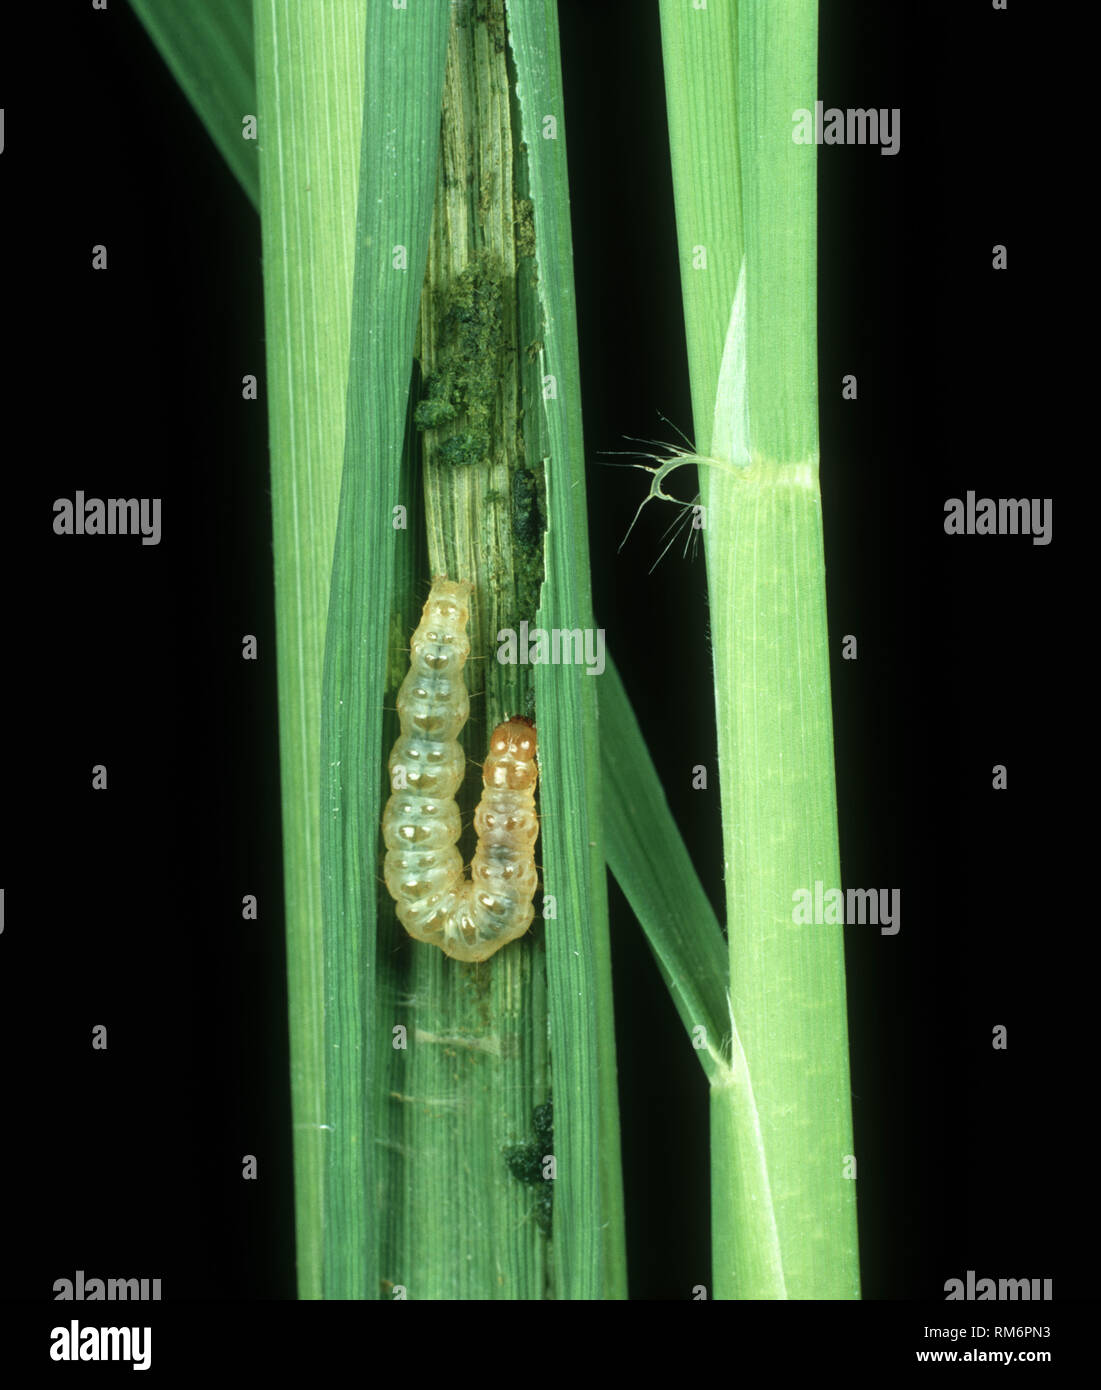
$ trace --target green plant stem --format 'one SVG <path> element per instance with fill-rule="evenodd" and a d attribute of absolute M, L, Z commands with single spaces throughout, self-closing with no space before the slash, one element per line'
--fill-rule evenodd
<path fill-rule="evenodd" d="M 859 1295 L 842 933 L 837 925 L 796 926 L 792 894 L 840 884 L 818 464 L 816 342 L 815 149 L 792 143 L 792 112 L 815 105 L 817 10 L 814 0 L 712 0 L 705 11 L 662 0 L 662 29 L 697 450 L 721 465 L 701 468 L 715 677 L 729 943 L 732 1053 L 729 1076 L 714 1088 L 712 1110 L 714 1292 L 718 1298 L 851 1298 Z M 744 266 L 743 298 L 735 300 Z"/>
<path fill-rule="evenodd" d="M 461 736 L 472 771 L 458 799 L 466 821 L 470 823 L 482 784 L 472 769 L 486 758 L 489 731 L 505 717 L 533 709 L 530 668 L 496 662 L 497 631 L 520 624 L 521 567 L 513 528 L 515 475 L 525 469 L 517 427 L 520 399 L 512 116 L 502 0 L 461 1 L 451 6 L 434 207 L 419 318 L 419 357 L 424 380 L 419 410 L 435 399 L 440 422 L 417 432 L 424 452 L 424 507 L 429 573 L 473 581 L 466 680 L 473 712 Z M 532 1141 L 532 1112 L 551 1097 L 544 953 L 540 928 L 479 965 L 464 965 L 406 939 L 386 895 L 379 896 L 382 941 L 395 943 L 379 964 L 394 1018 L 411 1024 L 410 1046 L 387 1053 L 383 1274 L 414 1298 L 455 1301 L 541 1299 L 551 1290 L 547 1218 L 539 1189 L 516 1178 L 507 1160 L 514 1149 Z M 464 448 L 461 464 L 446 458 L 446 447 L 457 442 Z"/>

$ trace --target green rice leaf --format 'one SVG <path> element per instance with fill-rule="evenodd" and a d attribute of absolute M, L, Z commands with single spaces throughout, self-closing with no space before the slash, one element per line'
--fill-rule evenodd
<path fill-rule="evenodd" d="M 257 112 L 252 35 L 252 0 L 130 0 L 130 4 L 254 207 L 260 209 L 260 186 L 256 139 L 245 139 L 243 121 Z"/>
<path fill-rule="evenodd" d="M 724 1040 L 729 1034 L 725 985 L 728 958 L 721 927 L 695 872 L 615 665 L 610 661 L 600 681 L 600 725 L 608 863 L 640 923 L 706 1075 L 713 1080 L 725 1074 Z"/>
<path fill-rule="evenodd" d="M 363 48 L 367 0 L 340 0 L 305 7 L 292 0 L 258 0 L 255 16 L 262 227 L 280 727 L 280 751 L 299 1294 L 306 1299 L 322 1297 L 322 1248 L 325 1230 L 324 1172 L 329 1135 L 325 1075 L 327 1057 L 321 889 L 321 691 L 325 630 L 344 449 L 360 138 L 364 105 Z"/>
<path fill-rule="evenodd" d="M 343 470 L 326 635 L 321 714 L 322 778 L 321 846 L 325 976 L 327 1149 L 324 1197 L 324 1292 L 328 1298 L 374 1298 L 380 1294 L 380 1166 L 381 1054 L 390 1033 L 377 1009 L 377 892 L 382 804 L 380 758 L 394 574 L 392 500 L 399 495 L 418 307 L 427 257 L 447 32 L 447 6 L 434 4 L 403 10 L 370 4 L 367 9 L 364 97 Z"/>
<path fill-rule="evenodd" d="M 548 986 L 555 1095 L 555 1144 L 558 1163 L 554 1246 L 559 1298 L 625 1298 L 626 1279 L 613 1016 L 597 724 L 597 683 L 580 664 L 540 664 L 534 668 L 542 773 L 544 891 L 555 898 L 558 918 L 547 925 Z M 544 458 L 548 522 L 545 540 L 546 579 L 537 623 L 543 630 L 593 630 L 584 478 L 580 388 L 557 8 L 552 0 L 512 0 L 508 17 L 534 217 L 536 271 L 542 323 L 538 355 L 541 409 L 529 408 L 528 456 Z"/>

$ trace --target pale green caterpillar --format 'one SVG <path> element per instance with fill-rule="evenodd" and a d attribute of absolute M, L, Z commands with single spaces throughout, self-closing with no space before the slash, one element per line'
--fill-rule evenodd
<path fill-rule="evenodd" d="M 457 738 L 469 715 L 469 700 L 462 673 L 470 650 L 467 632 L 471 584 L 436 577 L 411 644 L 411 663 L 396 700 L 402 731 L 389 757 L 391 790 L 381 823 L 387 849 L 383 874 L 401 923 L 413 938 L 439 947 L 448 957 L 467 962 L 482 962 L 527 931 L 534 917 L 533 898 L 538 884 L 533 848 L 539 831 L 534 797 L 537 775 L 535 728 L 526 720 L 514 717 L 494 729 L 483 773 L 484 788 L 474 819 L 478 840 L 469 880 L 465 877 L 457 843 L 462 825 L 455 797 L 462 783 L 467 761 Z"/>

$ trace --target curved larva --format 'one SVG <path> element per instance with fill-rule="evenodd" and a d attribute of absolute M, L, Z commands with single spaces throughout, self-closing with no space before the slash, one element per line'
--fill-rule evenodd
<path fill-rule="evenodd" d="M 465 961 L 483 961 L 528 930 L 534 916 L 533 899 L 537 883 L 533 850 L 539 828 L 534 799 L 537 778 L 535 729 L 526 721 L 513 718 L 494 729 L 483 774 L 484 790 L 474 818 L 478 839 L 470 881 L 465 878 L 457 843 L 462 825 L 454 797 L 463 779 L 465 758 L 456 738 L 470 712 L 462 671 L 470 650 L 466 631 L 471 584 L 436 578 L 411 643 L 411 666 L 397 697 L 401 731 L 388 760 L 392 793 L 381 823 L 387 850 L 383 875 L 402 924 L 413 938 L 438 946 L 450 957 Z"/>

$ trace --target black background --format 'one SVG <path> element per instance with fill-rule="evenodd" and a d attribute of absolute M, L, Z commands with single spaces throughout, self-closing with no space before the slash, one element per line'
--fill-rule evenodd
<path fill-rule="evenodd" d="M 167 1298 L 266 1299 L 295 1296 L 266 405 L 240 400 L 242 375 L 265 372 L 258 220 L 125 4 L 19 9 L 0 56 L 7 147 L 0 159 L 6 336 L 3 523 L 5 765 L 0 982 L 5 1227 L 0 1297 L 41 1299 L 73 1271 L 160 1275 Z M 1053 232 L 1021 191 L 1021 167 L 1042 168 L 1042 136 L 1002 118 L 1045 40 L 1041 20 L 1018 8 L 822 4 L 819 94 L 827 105 L 901 107 L 901 154 L 840 146 L 819 151 L 822 477 L 844 882 L 902 889 L 901 934 L 846 933 L 864 1295 L 867 1300 L 941 1299 L 944 1280 L 966 1273 L 1052 1277 L 1057 1300 L 1096 1294 L 1087 1241 L 1086 943 L 1096 926 L 1088 886 L 1074 888 L 1069 770 L 1076 755 L 1065 565 L 1078 526 L 1063 479 L 1070 453 L 1050 407 L 1061 395 L 1039 287 Z M 596 610 L 704 883 L 723 917 L 718 794 L 691 791 L 691 765 L 715 759 L 704 566 L 675 547 L 650 574 L 669 516 L 652 506 L 616 557 L 646 482 L 601 455 L 691 428 L 656 5 L 561 3 Z M 611 883 L 631 1298 L 673 1300 L 708 1280 L 707 1087 L 624 899 Z M 161 545 L 53 536 L 52 501 L 75 493 L 164 498 Z M 1054 542 L 943 535 L 944 498 L 979 495 L 1053 497 Z M 240 922 L 243 893 L 260 895 L 261 922 Z M 241 1182 L 241 1154 L 259 1155 L 261 1181 Z M 257 635 L 262 660 L 240 661 L 241 634 Z M 92 764 L 110 767 L 109 792 L 90 791 Z M 108 273 L 88 269 L 95 242 L 109 246 Z M 858 376 L 859 403 L 840 401 L 840 377 Z M 1009 766 L 1009 792 L 989 790 L 994 763 Z M 994 243 L 1009 245 L 1009 272 L 990 270 Z M 857 636 L 859 660 L 839 660 L 842 635 Z M 108 1052 L 89 1047 L 95 1023 L 109 1026 Z M 1009 1027 L 1008 1052 L 989 1046 L 996 1023 Z"/>

